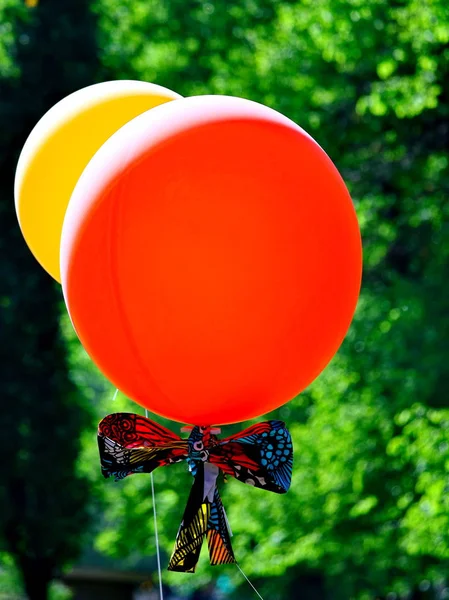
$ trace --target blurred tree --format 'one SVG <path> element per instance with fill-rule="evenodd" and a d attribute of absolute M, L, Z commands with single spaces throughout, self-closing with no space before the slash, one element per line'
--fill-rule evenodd
<path fill-rule="evenodd" d="M 449 64 L 449 13 L 446 0 L 305 0 L 298 2 L 266 0 L 169 0 L 97 0 L 102 52 L 101 59 L 105 74 L 148 79 L 171 87 L 183 94 L 224 93 L 244 96 L 263 102 L 287 114 L 314 136 L 340 168 L 355 201 L 364 238 L 365 272 L 362 296 L 353 327 L 337 357 L 310 389 L 276 414 L 291 425 L 297 452 L 292 490 L 284 499 L 253 491 L 251 500 L 238 483 L 229 483 L 224 498 L 235 534 L 236 551 L 247 573 L 261 579 L 274 600 L 299 594 L 334 600 L 417 597 L 430 593 L 449 598 L 445 584 L 449 563 L 449 509 L 447 489 L 449 462 L 448 358 L 449 354 L 449 301 L 448 284 L 449 102 L 447 83 Z M 104 551 L 131 555 L 137 546 L 151 552 L 151 506 L 148 483 L 138 476 L 108 489 L 108 526 L 97 541 Z M 156 473 L 164 542 L 168 550 L 178 523 L 173 515 L 190 482 L 177 471 Z M 208 569 L 201 567 L 199 577 L 210 578 Z"/>
<path fill-rule="evenodd" d="M 97 74 L 95 22 L 87 0 L 47 0 L 30 9 L 20 0 L 0 0 L 0 250 L 2 259 L 0 265 L 0 380 L 2 403 L 0 438 L 2 442 L 0 501 L 0 547 L 12 554 L 23 577 L 25 590 L 31 600 L 44 600 L 51 580 L 68 560 L 75 558 L 82 546 L 88 519 L 86 504 L 88 497 L 88 481 L 76 472 L 80 433 L 88 422 L 88 414 L 67 374 L 66 351 L 59 324 L 61 292 L 33 259 L 20 233 L 14 210 L 13 186 L 15 166 L 22 146 L 35 123 L 53 104 L 72 91 L 94 82 Z"/>

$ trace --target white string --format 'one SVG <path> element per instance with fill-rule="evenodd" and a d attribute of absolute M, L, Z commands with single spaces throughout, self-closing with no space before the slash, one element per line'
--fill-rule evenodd
<path fill-rule="evenodd" d="M 246 575 L 243 571 L 238 563 L 236 562 L 235 564 L 248 583 L 260 599 L 263 600 L 263 598 L 254 586 Z"/>
<path fill-rule="evenodd" d="M 163 595 L 162 578 L 160 556 L 158 535 L 157 520 L 156 503 L 155 499 L 154 482 L 153 473 L 150 474 L 151 482 L 153 505 L 154 521 L 155 537 L 157 556 L 158 575 L 159 581 L 160 599 L 163 600 Z"/>
<path fill-rule="evenodd" d="M 118 387 L 115 391 L 114 395 L 113 396 L 112 401 L 115 401 L 118 393 L 119 392 Z"/>
<path fill-rule="evenodd" d="M 160 600 L 163 600 L 163 596 L 162 577 L 160 556 L 159 541 L 158 535 L 157 516 L 156 503 L 154 483 L 153 472 L 151 472 L 150 476 L 151 482 L 152 498 L 153 508 L 154 522 L 155 538 L 157 559 L 158 575 L 160 596 Z M 145 415 L 148 419 L 148 411 L 149 410 L 145 409 Z"/>

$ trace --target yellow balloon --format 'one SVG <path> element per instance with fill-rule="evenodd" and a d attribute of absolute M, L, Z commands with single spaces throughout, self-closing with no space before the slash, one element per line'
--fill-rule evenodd
<path fill-rule="evenodd" d="M 92 157 L 108 138 L 131 119 L 156 106 L 182 97 L 176 93 L 158 85 L 145 82 L 121 80 L 101 83 L 84 88 L 66 97 L 49 110 L 36 125 L 26 141 L 18 161 L 15 180 L 15 204 L 21 230 L 30 249 L 40 263 L 56 280 L 60 282 L 59 260 L 61 231 L 66 210 L 72 192 L 82 172 Z"/>

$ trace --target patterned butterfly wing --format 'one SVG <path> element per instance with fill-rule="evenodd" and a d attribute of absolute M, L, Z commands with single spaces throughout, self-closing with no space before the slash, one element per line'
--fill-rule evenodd
<path fill-rule="evenodd" d="M 231 543 L 230 535 L 230 531 L 226 515 L 220 495 L 217 487 L 215 487 L 214 494 L 214 498 L 211 509 L 207 532 L 207 539 L 211 565 L 228 564 L 236 562 Z"/>
<path fill-rule="evenodd" d="M 116 413 L 108 416 L 100 422 L 98 430 L 98 441 L 102 472 L 105 478 L 113 476 L 117 481 L 133 473 L 149 473 L 159 466 L 170 464 L 184 460 L 187 455 L 187 443 L 166 428 L 142 416 L 130 413 Z"/>
<path fill-rule="evenodd" d="M 293 458 L 292 440 L 288 430 L 283 422 L 274 420 L 257 424 L 235 435 L 221 440 L 211 448 L 209 460 L 228 474 L 247 484 L 277 493 L 286 493 L 290 486 L 292 474 Z"/>
<path fill-rule="evenodd" d="M 199 558 L 204 538 L 207 533 L 211 513 L 212 503 L 207 496 L 204 495 L 204 464 L 200 463 L 189 496 L 180 527 L 176 538 L 175 545 L 169 564 L 168 570 L 182 572 L 194 572 Z"/>

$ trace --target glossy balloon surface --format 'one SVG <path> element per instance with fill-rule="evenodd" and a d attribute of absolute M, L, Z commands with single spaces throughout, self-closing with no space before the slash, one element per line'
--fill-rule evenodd
<path fill-rule="evenodd" d="M 177 421 L 202 425 L 231 423 L 259 416 L 292 399 L 323 370 L 342 342 L 351 321 L 359 293 L 362 261 L 360 233 L 353 205 L 342 178 L 325 152 L 306 132 L 285 117 L 267 107 L 239 98 L 205 96 L 184 99 L 158 107 L 131 121 L 111 137 L 90 162 L 75 189 L 65 218 L 61 250 L 61 269 L 64 294 L 71 319 L 84 347 L 105 375 L 125 394 L 155 413 Z"/>

